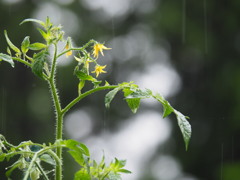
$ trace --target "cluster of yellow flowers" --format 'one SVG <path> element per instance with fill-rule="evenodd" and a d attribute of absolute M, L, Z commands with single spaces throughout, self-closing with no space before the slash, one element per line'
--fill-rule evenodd
<path fill-rule="evenodd" d="M 112 48 L 108 48 L 105 46 L 103 45 L 105 44 L 95 43 L 93 47 L 93 53 L 92 53 L 94 57 L 95 58 L 97 59 L 99 55 L 99 51 L 102 55 L 103 56 L 104 56 L 103 51 L 104 50 L 108 50 Z M 93 70 L 92 73 L 96 73 L 96 77 L 99 77 L 97 76 L 101 73 L 106 73 L 106 71 L 102 70 L 107 66 L 105 65 L 103 66 L 96 64 L 94 72 Z"/>
<path fill-rule="evenodd" d="M 103 57 L 104 55 L 103 50 L 109 50 L 112 48 L 109 48 L 100 43 L 96 42 L 95 42 L 93 46 L 92 54 L 95 59 L 94 62 L 96 63 L 94 71 L 90 72 L 93 73 L 95 73 L 97 78 L 101 73 L 105 73 L 107 72 L 103 69 L 105 69 L 107 65 L 102 66 L 97 63 L 96 60 L 98 59 L 99 55 L 100 52 Z M 65 47 L 66 51 L 67 50 L 71 48 L 71 41 L 69 38 Z M 89 60 L 87 60 L 86 59 L 85 64 L 88 70 L 89 64 L 89 62 L 93 62 Z M 68 57 L 72 55 L 72 51 L 71 50 L 66 53 L 66 57 Z M 76 57 L 75 58 L 77 61 L 81 61 L 81 59 Z"/>

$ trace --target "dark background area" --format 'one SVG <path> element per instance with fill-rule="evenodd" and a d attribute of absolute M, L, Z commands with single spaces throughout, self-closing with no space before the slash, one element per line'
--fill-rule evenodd
<path fill-rule="evenodd" d="M 239 141 L 240 135 L 240 84 L 240 0 L 206 1 L 192 1 L 188 0 L 176 1 L 170 0 L 108 1 L 112 4 L 116 3 L 116 10 L 104 8 L 104 1 L 76 1 L 72 0 L 62 1 L 12 0 L 0 0 L 0 51 L 5 53 L 7 47 L 3 32 L 6 28 L 10 38 L 18 47 L 25 36 L 30 35 L 32 42 L 41 40 L 33 24 L 29 23 L 19 26 L 20 22 L 26 18 L 34 18 L 38 17 L 43 21 L 47 15 L 56 22 L 63 24 L 66 35 L 72 36 L 74 43 L 80 46 L 92 38 L 102 42 L 106 42 L 106 46 L 113 47 L 112 51 L 106 52 L 105 59 L 112 58 L 110 67 L 107 74 L 103 76 L 112 84 L 129 80 L 132 71 L 144 72 L 152 64 L 162 64 L 162 57 L 147 58 L 147 52 L 162 47 L 168 55 L 167 60 L 178 74 L 181 84 L 176 92 L 166 97 L 174 107 L 189 117 L 193 132 L 188 152 L 185 151 L 182 138 L 174 116 L 170 116 L 172 129 L 171 136 L 164 144 L 158 146 L 155 154 L 145 165 L 145 169 L 140 179 L 187 180 L 240 180 L 240 159 L 239 155 L 240 149 Z M 28 140 L 41 143 L 54 141 L 53 133 L 55 129 L 53 110 L 47 84 L 31 74 L 31 70 L 18 63 L 12 68 L 9 64 L 2 62 L 0 66 L 0 131 L 13 145 Z M 65 105 L 77 95 L 76 88 L 77 79 L 71 74 L 75 64 L 73 60 L 65 66 L 60 66 L 58 73 L 58 81 L 62 104 Z M 183 177 L 161 176 L 157 177 L 151 174 L 151 161 L 162 155 L 170 156 L 178 161 Z M 108 112 L 115 121 L 107 121 L 107 127 L 109 131 L 114 132 L 121 121 L 133 116 L 119 96 Z M 85 106 L 92 107 L 95 117 L 102 116 L 106 112 L 103 101 L 104 92 L 86 99 L 75 108 L 80 108 Z M 132 43 L 131 32 L 140 27 L 151 44 L 145 47 L 146 42 L 135 38 L 136 44 Z M 97 135 L 101 130 L 102 123 L 95 123 L 92 133 Z M 4 179 L 4 167 L 12 163 L 0 163 L 0 179 Z M 65 175 L 65 179 L 71 179 L 76 168 L 72 167 Z M 133 54 L 125 57 L 126 49 Z M 67 156 L 66 164 L 73 161 Z M 140 109 L 149 108 L 146 104 Z M 64 13 L 59 15 L 58 9 Z M 40 13 L 45 8 L 46 12 Z M 74 26 L 69 26 L 68 21 Z M 126 48 L 127 44 L 133 45 Z M 160 110 L 157 106 L 154 110 Z M 119 38 L 125 37 L 124 41 Z M 167 163 L 166 167 L 171 168 Z"/>

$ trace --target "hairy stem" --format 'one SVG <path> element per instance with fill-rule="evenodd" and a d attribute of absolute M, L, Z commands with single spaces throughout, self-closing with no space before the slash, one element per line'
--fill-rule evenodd
<path fill-rule="evenodd" d="M 12 59 L 22 63 L 29 67 L 33 66 L 28 62 L 20 58 L 14 57 L 12 57 Z"/>
<path fill-rule="evenodd" d="M 54 54 L 52 63 L 50 76 L 48 80 L 49 86 L 50 86 L 50 90 L 52 95 L 55 109 L 56 117 L 56 132 L 55 140 L 61 140 L 62 138 L 63 115 L 61 112 L 61 106 L 59 97 L 57 91 L 55 79 L 56 68 L 57 54 L 57 44 L 54 44 Z M 61 180 L 62 178 L 62 163 L 56 165 L 55 174 L 55 180 Z M 62 147 L 57 147 L 56 149 L 56 153 L 59 159 L 62 160 Z"/>

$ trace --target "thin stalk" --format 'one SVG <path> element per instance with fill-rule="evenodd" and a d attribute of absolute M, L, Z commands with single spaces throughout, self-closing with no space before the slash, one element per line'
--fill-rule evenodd
<path fill-rule="evenodd" d="M 45 180 L 49 180 L 49 177 L 48 179 L 47 175 L 39 163 L 40 162 L 35 162 L 35 164 L 40 171 L 43 176 Z"/>
<path fill-rule="evenodd" d="M 62 114 L 64 114 L 72 107 L 81 100 L 85 97 L 93 93 L 103 90 L 109 89 L 113 89 L 119 86 L 115 85 L 110 85 L 108 86 L 101 86 L 94 89 L 92 89 L 82 94 L 81 94 L 67 105 L 62 111 Z"/>
<path fill-rule="evenodd" d="M 20 62 L 27 66 L 31 68 L 32 66 L 32 64 L 20 58 L 14 57 L 11 58 L 14 60 Z M 49 77 L 45 74 L 43 74 L 44 79 L 47 80 L 48 78 Z"/>
<path fill-rule="evenodd" d="M 90 44 L 96 42 L 95 40 L 91 40 L 83 46 L 78 48 L 70 48 L 64 51 L 58 55 L 57 54 L 57 58 L 58 58 L 63 55 L 70 51 L 82 51 L 86 49 Z"/>

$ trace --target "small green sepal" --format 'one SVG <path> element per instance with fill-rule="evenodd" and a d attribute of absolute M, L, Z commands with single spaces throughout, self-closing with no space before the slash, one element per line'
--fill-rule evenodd
<path fill-rule="evenodd" d="M 4 33 L 7 43 L 12 50 L 19 54 L 21 54 L 20 48 L 19 50 L 14 44 L 13 44 L 9 38 L 6 30 L 4 30 Z"/>

